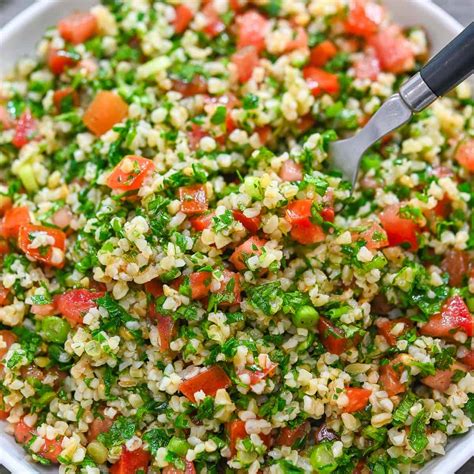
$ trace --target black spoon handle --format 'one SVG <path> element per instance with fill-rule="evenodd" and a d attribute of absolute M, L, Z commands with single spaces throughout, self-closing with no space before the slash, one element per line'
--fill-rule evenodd
<path fill-rule="evenodd" d="M 468 26 L 435 56 L 421 69 L 420 73 L 422 78 L 436 96 L 441 96 L 448 92 L 460 83 L 474 72 L 474 22 L 471 22 Z"/>

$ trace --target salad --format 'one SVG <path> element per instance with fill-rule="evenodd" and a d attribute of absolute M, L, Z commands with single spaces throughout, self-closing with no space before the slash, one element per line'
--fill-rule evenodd
<path fill-rule="evenodd" d="M 370 0 L 104 0 L 89 11 L 73 13 L 45 32 L 34 55 L 23 59 L 0 83 L 0 415 L 3 429 L 13 436 L 34 463 L 59 465 L 60 474 L 241 473 L 395 474 L 413 472 L 434 456 L 443 455 L 447 441 L 468 431 L 474 418 L 474 178 L 474 103 L 466 83 L 375 145 L 363 157 L 361 175 L 355 190 L 328 166 L 328 143 L 356 132 L 380 106 L 429 56 L 428 40 L 422 28 L 401 29 L 382 6 Z"/>

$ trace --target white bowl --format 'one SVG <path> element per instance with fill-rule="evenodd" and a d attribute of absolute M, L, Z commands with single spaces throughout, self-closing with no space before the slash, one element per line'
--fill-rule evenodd
<path fill-rule="evenodd" d="M 24 11 L 7 24 L 0 32 L 0 73 L 7 73 L 20 57 L 30 55 L 34 51 L 35 45 L 47 27 L 55 24 L 58 20 L 74 10 L 85 10 L 98 3 L 98 0 L 40 0 Z M 434 54 L 440 49 L 452 38 L 461 31 L 462 26 L 442 9 L 428 0 L 382 0 L 390 12 L 393 19 L 402 26 L 421 26 L 427 31 L 431 46 L 431 50 Z M 474 455 L 474 433 L 472 429 L 470 433 L 449 442 L 445 455 L 434 459 L 419 472 L 425 474 L 453 474 Z M 56 473 L 58 469 L 53 467 L 45 468 L 38 465 L 29 463 L 25 458 L 25 452 L 11 437 L 0 430 L 0 462 L 14 474 Z"/>

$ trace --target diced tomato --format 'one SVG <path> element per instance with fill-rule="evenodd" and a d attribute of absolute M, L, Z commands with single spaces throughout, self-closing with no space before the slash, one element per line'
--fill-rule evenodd
<path fill-rule="evenodd" d="M 208 37 L 213 38 L 215 37 L 224 31 L 226 27 L 225 24 L 220 17 L 218 13 L 214 7 L 213 2 L 209 2 L 203 7 L 202 12 L 206 19 L 206 26 L 204 27 L 204 31 Z"/>
<path fill-rule="evenodd" d="M 55 91 L 53 97 L 53 102 L 56 109 L 59 114 L 61 112 L 66 102 L 62 101 L 70 101 L 75 106 L 79 106 L 79 97 L 76 91 L 71 87 L 67 87 L 62 89 Z"/>
<path fill-rule="evenodd" d="M 297 128 L 300 133 L 304 133 L 311 129 L 314 125 L 315 124 L 315 120 L 312 116 L 311 114 L 306 114 L 298 119 L 296 123 Z"/>
<path fill-rule="evenodd" d="M 411 219 L 400 216 L 400 204 L 394 204 L 388 206 L 379 216 L 383 227 L 387 234 L 389 243 L 392 246 L 400 245 L 402 244 L 409 245 L 410 250 L 415 251 L 418 249 L 417 233 L 420 227 Z"/>
<path fill-rule="evenodd" d="M 96 18 L 93 14 L 86 12 L 76 12 L 59 21 L 58 26 L 59 32 L 63 39 L 74 44 L 79 44 L 84 42 L 96 35 L 98 31 L 98 27 Z"/>
<path fill-rule="evenodd" d="M 17 238 L 21 226 L 26 225 L 30 223 L 30 217 L 28 208 L 25 206 L 12 208 L 6 211 L 1 225 L 1 235 L 6 238 Z"/>
<path fill-rule="evenodd" d="M 352 34 L 366 37 L 372 35 L 378 31 L 384 16 L 384 11 L 381 6 L 371 1 L 363 0 L 352 0 L 350 4 L 350 8 L 348 16 L 344 24 L 345 32 Z"/>
<path fill-rule="evenodd" d="M 10 294 L 10 290 L 7 288 L 5 288 L 0 282 L 0 306 L 3 306 L 7 303 L 9 294 Z"/>
<path fill-rule="evenodd" d="M 469 171 L 474 173 L 474 139 L 469 139 L 460 144 L 456 151 L 455 155 L 455 159 L 457 160 L 459 164 Z"/>
<path fill-rule="evenodd" d="M 283 427 L 280 431 L 279 435 L 276 441 L 276 446 L 286 446 L 291 447 L 297 442 L 301 440 L 309 434 L 311 427 L 309 422 L 306 421 L 301 424 L 295 428 Z"/>
<path fill-rule="evenodd" d="M 63 268 L 65 261 L 65 255 L 64 257 L 66 235 L 63 231 L 49 227 L 27 224 L 20 227 L 18 238 L 18 246 L 29 258 L 57 268 Z M 54 243 L 49 243 L 45 245 L 32 246 L 35 238 L 41 236 L 46 236 L 48 240 L 52 239 Z"/>
<path fill-rule="evenodd" d="M 449 274 L 449 282 L 451 286 L 461 287 L 465 277 L 468 277 L 470 266 L 474 266 L 474 261 L 468 252 L 452 249 L 447 251 L 441 263 L 441 268 Z"/>
<path fill-rule="evenodd" d="M 245 83 L 252 77 L 253 71 L 259 64 L 259 59 L 257 51 L 253 46 L 249 46 L 239 50 L 232 55 L 231 59 L 232 63 L 236 66 L 238 79 L 240 83 Z"/>
<path fill-rule="evenodd" d="M 241 296 L 240 279 L 239 274 L 226 269 L 222 271 L 223 276 L 220 287 L 215 293 L 222 294 L 227 294 L 233 285 L 233 300 L 229 301 L 224 301 L 220 303 L 221 307 L 229 306 L 241 303 Z"/>
<path fill-rule="evenodd" d="M 10 413 L 10 408 L 5 404 L 2 393 L 0 393 L 0 420 L 6 420 L 8 417 Z M 1 363 L 0 366 L 1 368 Z"/>
<path fill-rule="evenodd" d="M 99 91 L 85 112 L 83 118 L 83 122 L 89 130 L 97 136 L 101 136 L 112 128 L 116 124 L 120 122 L 126 118 L 128 114 L 128 105 L 120 96 L 110 91 Z"/>
<path fill-rule="evenodd" d="M 150 453 L 141 448 L 139 448 L 133 451 L 130 451 L 124 446 L 119 460 L 109 468 L 110 474 L 136 474 L 139 472 L 146 472 L 151 459 Z"/>
<path fill-rule="evenodd" d="M 174 334 L 175 328 L 175 324 L 172 316 L 167 316 L 156 313 L 156 317 L 157 325 L 159 340 L 160 351 L 164 352 L 170 350 L 170 344 Z"/>
<path fill-rule="evenodd" d="M 194 463 L 189 461 L 185 460 L 185 470 L 179 469 L 177 468 L 173 465 L 169 465 L 162 469 L 162 474 L 196 474 L 196 470 L 194 466 Z"/>
<path fill-rule="evenodd" d="M 462 363 L 466 365 L 470 370 L 474 370 L 474 349 L 471 349 L 469 352 L 459 359 Z"/>
<path fill-rule="evenodd" d="M 351 339 L 346 338 L 343 330 L 337 327 L 327 319 L 323 317 L 320 317 L 318 324 L 319 337 L 324 347 L 331 353 L 339 355 L 341 354 L 358 342 L 357 338 Z"/>
<path fill-rule="evenodd" d="M 254 385 L 257 384 L 264 379 L 267 375 L 271 377 L 275 374 L 275 370 L 278 366 L 278 364 L 271 362 L 273 361 L 268 360 L 266 366 L 262 369 L 252 370 L 243 368 L 238 370 L 237 373 L 239 376 L 244 374 L 248 375 L 250 381 L 250 385 Z"/>
<path fill-rule="evenodd" d="M 191 125 L 191 129 L 187 132 L 190 149 L 194 151 L 195 150 L 199 148 L 201 139 L 209 135 L 207 131 L 206 131 L 200 126 L 198 124 L 192 123 Z"/>
<path fill-rule="evenodd" d="M 15 424 L 14 431 L 14 435 L 17 442 L 21 444 L 27 443 L 33 436 L 34 430 L 34 428 L 29 426 L 22 419 L 17 423 Z"/>
<path fill-rule="evenodd" d="M 180 93 L 185 97 L 189 97 L 194 96 L 198 94 L 203 94 L 207 93 L 208 88 L 206 82 L 201 75 L 196 75 L 188 82 L 176 79 L 172 81 L 173 87 L 172 85 L 173 90 Z"/>
<path fill-rule="evenodd" d="M 238 440 L 247 438 L 249 435 L 246 430 L 245 426 L 245 422 L 241 420 L 235 420 L 227 424 L 227 429 L 229 437 L 229 446 L 231 453 L 232 458 L 235 455 L 237 442 Z M 260 433 L 258 435 L 262 440 L 267 447 L 271 445 L 271 436 Z"/>
<path fill-rule="evenodd" d="M 427 376 L 421 379 L 422 383 L 438 391 L 443 392 L 447 390 L 451 384 L 451 380 L 453 375 L 454 375 L 454 371 L 450 369 L 444 370 L 436 370 L 435 374 Z"/>
<path fill-rule="evenodd" d="M 43 304 L 41 305 L 37 304 L 33 304 L 30 309 L 30 312 L 36 315 L 43 316 L 53 315 L 57 313 L 57 310 L 55 304 Z"/>
<path fill-rule="evenodd" d="M 288 159 L 283 163 L 281 169 L 280 167 L 279 175 L 282 180 L 291 182 L 296 181 L 301 181 L 303 178 L 303 169 L 301 164 L 297 163 L 293 159 Z"/>
<path fill-rule="evenodd" d="M 101 417 L 96 417 L 89 426 L 87 434 L 87 438 L 88 442 L 95 440 L 99 434 L 109 431 L 114 422 L 113 418 L 110 418 L 104 415 Z"/>
<path fill-rule="evenodd" d="M 193 217 L 190 218 L 190 223 L 194 230 L 198 231 L 202 231 L 210 227 L 211 227 L 213 221 L 212 220 L 215 215 L 214 211 L 210 213 L 208 213 Z"/>
<path fill-rule="evenodd" d="M 2 360 L 7 353 L 10 347 L 17 341 L 17 337 L 12 331 L 8 330 L 0 330 L 0 335 L 2 342 L 0 342 L 0 360 Z"/>
<path fill-rule="evenodd" d="M 254 256 L 260 256 L 262 253 L 262 248 L 266 243 L 266 241 L 255 236 L 252 236 L 246 241 L 235 249 L 233 254 L 229 259 L 237 270 L 243 270 L 247 268 L 247 261 L 249 257 Z"/>
<path fill-rule="evenodd" d="M 290 52 L 294 50 L 306 48 L 308 47 L 308 36 L 305 29 L 302 27 L 298 27 L 295 33 L 294 38 L 290 40 L 287 44 L 285 48 L 285 52 Z"/>
<path fill-rule="evenodd" d="M 194 397 L 195 393 L 202 390 L 207 396 L 214 396 L 218 390 L 227 388 L 231 385 L 231 381 L 223 369 L 218 366 L 211 366 L 211 367 L 191 378 L 186 380 L 180 384 L 179 389 L 181 393 L 194 403 L 196 401 Z"/>
<path fill-rule="evenodd" d="M 1 124 L 0 130 L 7 130 L 13 127 L 15 123 L 13 119 L 8 111 L 4 106 L 0 106 L 0 126 Z"/>
<path fill-rule="evenodd" d="M 194 185 L 186 186 L 179 188 L 179 198 L 181 202 L 181 212 L 182 212 L 188 215 L 197 214 L 207 211 L 208 207 L 208 203 L 205 186 L 199 184 Z"/>
<path fill-rule="evenodd" d="M 237 26 L 237 49 L 241 49 L 250 46 L 254 47 L 256 52 L 259 53 L 265 49 L 265 38 L 270 26 L 268 19 L 256 11 L 254 10 L 250 10 L 236 18 L 235 22 Z"/>
<path fill-rule="evenodd" d="M 145 179 L 155 168 L 153 161 L 139 156 L 128 155 L 119 162 L 107 179 L 106 184 L 112 189 L 116 189 L 122 191 L 122 192 L 138 190 L 142 185 Z"/>
<path fill-rule="evenodd" d="M 63 449 L 61 445 L 62 443 L 62 437 L 51 440 L 45 438 L 44 443 L 40 450 L 38 454 L 42 457 L 49 460 L 53 463 L 58 463 L 58 457 L 61 453 Z"/>
<path fill-rule="evenodd" d="M 258 127 L 255 129 L 255 133 L 259 136 L 259 140 L 262 145 L 266 144 L 269 139 L 271 135 L 272 131 L 270 126 L 261 126 L 263 127 Z"/>
<path fill-rule="evenodd" d="M 388 364 L 381 366 L 380 371 L 380 377 L 379 382 L 382 387 L 387 393 L 389 397 L 402 393 L 406 392 L 406 386 L 400 381 L 400 377 L 399 372 L 401 372 L 400 363 L 396 357 L 393 361 Z M 394 367 L 397 367 L 396 371 Z"/>
<path fill-rule="evenodd" d="M 303 69 L 303 76 L 307 83 L 309 88 L 314 96 L 320 95 L 324 93 L 333 94 L 338 94 L 340 89 L 339 80 L 337 75 L 328 72 L 322 69 L 310 66 Z"/>
<path fill-rule="evenodd" d="M 356 61 L 354 65 L 355 73 L 356 78 L 361 80 L 365 79 L 369 79 L 375 82 L 380 72 L 380 64 L 378 59 L 374 53 L 369 53 L 364 55 Z"/>
<path fill-rule="evenodd" d="M 452 337 L 458 331 L 462 331 L 471 337 L 474 333 L 474 318 L 464 301 L 458 294 L 449 298 L 442 307 L 441 312 L 432 316 L 426 324 L 422 326 L 420 330 L 422 334 L 434 337 Z"/>
<path fill-rule="evenodd" d="M 72 324 L 82 324 L 84 314 L 87 313 L 90 309 L 98 307 L 97 306 L 96 300 L 104 296 L 104 292 L 97 291 L 93 292 L 86 289 L 74 289 L 66 292 L 64 294 L 55 296 L 54 301 L 59 312 Z"/>
<path fill-rule="evenodd" d="M 367 389 L 352 387 L 347 387 L 346 390 L 346 394 L 349 400 L 348 404 L 343 408 L 343 412 L 350 413 L 356 412 L 364 409 L 367 405 L 372 391 Z"/>
<path fill-rule="evenodd" d="M 394 320 L 382 319 L 378 320 L 376 324 L 378 331 L 385 339 L 390 346 L 396 345 L 397 339 L 398 337 L 406 332 L 414 326 L 411 321 L 405 318 L 399 318 Z M 395 325 L 400 324 L 400 322 L 404 324 L 403 330 L 397 335 L 393 334 L 392 331 Z"/>
<path fill-rule="evenodd" d="M 452 208 L 451 199 L 445 194 L 441 199 L 439 199 L 435 207 L 429 210 L 425 210 L 424 213 L 426 217 L 429 221 L 434 221 L 438 218 L 446 219 L 450 215 Z"/>
<path fill-rule="evenodd" d="M 313 204 L 313 201 L 309 199 L 301 199 L 291 202 L 288 206 L 285 215 L 285 219 L 291 224 L 292 228 L 290 234 L 293 239 L 303 245 L 315 244 L 324 240 L 325 236 L 323 229 L 318 225 L 311 222 L 311 208 Z"/>
<path fill-rule="evenodd" d="M 9 244 L 4 238 L 0 238 L 0 256 L 8 254 L 10 252 L 10 248 Z M 0 226 L 0 236 L 1 234 L 1 224 Z"/>
<path fill-rule="evenodd" d="M 37 133 L 37 125 L 36 121 L 29 110 L 25 110 L 17 121 L 14 136 L 12 140 L 12 144 L 17 148 L 21 148 L 31 141 Z"/>
<path fill-rule="evenodd" d="M 401 73 L 413 69 L 415 64 L 414 53 L 409 41 L 404 36 L 400 29 L 396 25 L 392 25 L 376 34 L 368 39 L 368 43 L 372 46 L 383 70 L 392 73 Z"/>
<path fill-rule="evenodd" d="M 58 75 L 62 74 L 66 69 L 76 65 L 77 59 L 68 52 L 63 50 L 59 50 L 54 48 L 51 48 L 48 53 L 47 58 L 47 63 L 49 68 L 53 74 Z"/>
<path fill-rule="evenodd" d="M 69 207 L 64 206 L 59 209 L 53 214 L 52 219 L 53 224 L 62 229 L 66 229 L 71 223 L 73 216 L 73 215 Z"/>
<path fill-rule="evenodd" d="M 233 210 L 233 215 L 234 219 L 241 223 L 249 232 L 253 233 L 257 233 L 260 227 L 261 219 L 260 215 L 258 215 L 253 217 L 249 217 L 244 214 L 244 212 L 237 210 Z"/>
<path fill-rule="evenodd" d="M 157 278 L 147 282 L 144 284 L 145 290 L 146 292 L 150 294 L 154 297 L 157 298 L 163 295 L 163 286 L 160 279 Z"/>
<path fill-rule="evenodd" d="M 195 300 L 201 299 L 207 297 L 209 293 L 210 289 L 210 285 L 212 278 L 212 272 L 195 272 L 190 274 L 189 279 L 191 290 L 191 298 Z"/>
<path fill-rule="evenodd" d="M 337 54 L 337 48 L 333 42 L 329 40 L 325 40 L 320 43 L 311 49 L 310 60 L 310 65 L 316 67 L 322 67 L 331 59 Z"/>
<path fill-rule="evenodd" d="M 334 192 L 332 188 L 328 188 L 328 189 L 323 197 L 322 202 L 322 208 L 319 212 L 324 221 L 330 222 L 334 222 L 335 217 L 334 200 Z"/>
<path fill-rule="evenodd" d="M 320 226 L 316 224 L 311 223 L 307 226 L 301 225 L 296 225 L 292 226 L 290 233 L 292 239 L 299 243 L 303 245 L 310 245 L 318 243 L 325 239 L 325 235 L 323 230 Z"/>
<path fill-rule="evenodd" d="M 187 6 L 183 4 L 175 6 L 175 18 L 173 22 L 173 25 L 176 33 L 179 34 L 183 33 L 186 30 L 194 15 L 191 9 Z"/>
<path fill-rule="evenodd" d="M 380 249 L 388 246 L 389 244 L 386 231 L 377 223 L 375 221 L 368 229 L 364 231 L 359 234 L 359 238 L 366 242 L 366 247 L 371 250 Z"/>

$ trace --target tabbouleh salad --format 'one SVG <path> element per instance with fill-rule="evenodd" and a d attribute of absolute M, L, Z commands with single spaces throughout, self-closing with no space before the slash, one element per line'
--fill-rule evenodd
<path fill-rule="evenodd" d="M 361 176 L 352 197 L 349 184 L 327 166 L 329 141 L 354 133 L 428 56 L 428 41 L 422 28 L 403 29 L 392 23 L 386 10 L 369 0 L 221 0 L 195 1 L 105 0 L 88 12 L 74 13 L 46 31 L 34 58 L 23 59 L 0 84 L 0 256 L 0 419 L 34 462 L 59 465 L 60 473 L 115 474 L 158 473 L 407 473 L 442 454 L 449 438 L 469 431 L 474 415 L 473 347 L 474 273 L 473 249 L 474 155 L 473 101 L 466 83 L 373 147 L 363 158 Z"/>

